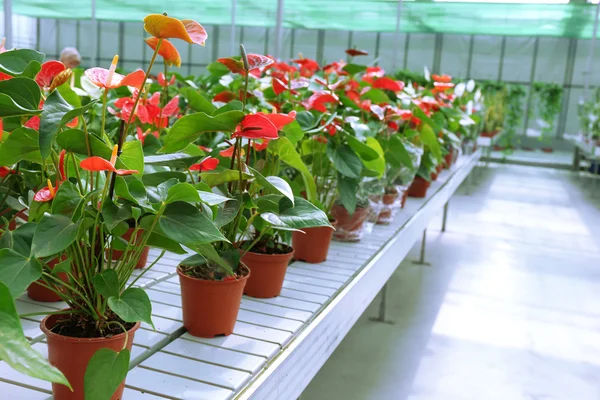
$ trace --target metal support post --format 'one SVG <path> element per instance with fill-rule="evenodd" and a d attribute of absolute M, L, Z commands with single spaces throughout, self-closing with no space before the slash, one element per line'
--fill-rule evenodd
<path fill-rule="evenodd" d="M 12 0 L 4 0 L 3 6 L 4 18 L 4 23 L 5 29 L 4 27 L 5 47 L 7 49 L 13 49 L 13 40 L 12 17 Z"/>
<path fill-rule="evenodd" d="M 389 324 L 393 324 L 394 322 L 386 319 L 387 292 L 388 282 L 386 282 L 382 288 L 380 292 L 380 301 L 378 315 L 377 317 L 371 317 L 370 320 L 375 322 L 379 322 Z"/>
<path fill-rule="evenodd" d="M 449 201 L 447 201 L 444 206 L 443 209 L 443 213 L 442 226 L 441 231 L 444 232 L 446 231 L 447 219 L 448 207 Z"/>
<path fill-rule="evenodd" d="M 281 53 L 283 34 L 283 29 L 282 24 L 283 26 L 284 4 L 284 0 L 278 0 L 277 3 L 276 26 L 275 27 L 275 37 L 274 56 L 277 60 L 281 57 Z"/>
<path fill-rule="evenodd" d="M 230 54 L 232 55 L 237 54 L 236 49 L 236 10 L 237 0 L 231 0 L 231 21 L 230 44 Z"/>
<path fill-rule="evenodd" d="M 92 34 L 92 38 L 91 42 L 92 44 L 90 62 L 92 67 L 98 66 L 98 53 L 99 45 L 98 47 L 99 33 L 99 29 L 98 22 L 96 18 L 96 0 L 91 0 L 91 14 Z"/>
<path fill-rule="evenodd" d="M 576 144 L 574 148 L 573 159 L 573 163 L 572 168 L 575 172 L 579 173 L 580 171 L 581 151 L 578 145 Z"/>
<path fill-rule="evenodd" d="M 420 259 L 418 260 L 413 261 L 414 264 L 421 265 L 429 265 L 431 264 L 425 261 L 426 245 L 426 229 L 424 229 L 423 233 L 421 246 L 420 253 Z"/>
<path fill-rule="evenodd" d="M 396 24 L 394 37 L 393 50 L 392 70 L 397 70 L 398 60 L 399 47 L 400 35 L 400 29 L 402 9 L 402 0 L 398 0 L 397 12 L 396 19 Z"/>
<path fill-rule="evenodd" d="M 597 5 L 596 10 L 594 23 L 592 36 L 590 46 L 590 53 L 587 62 L 587 66 L 585 75 L 583 97 L 585 99 L 587 99 L 587 92 L 589 87 L 590 77 L 592 71 L 595 48 L 596 39 L 598 32 L 598 28 L 600 9 L 600 1 Z"/>

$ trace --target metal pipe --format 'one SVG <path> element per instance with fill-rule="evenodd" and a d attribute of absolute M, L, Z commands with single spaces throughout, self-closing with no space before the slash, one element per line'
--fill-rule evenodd
<path fill-rule="evenodd" d="M 283 26 L 284 4 L 284 0 L 278 0 L 277 3 L 276 26 L 275 27 L 275 37 L 274 56 L 277 60 L 281 57 L 282 37 L 283 29 L 282 24 Z"/>
<path fill-rule="evenodd" d="M 396 19 L 396 24 L 394 38 L 392 67 L 395 72 L 397 69 L 397 65 L 399 49 L 400 33 L 401 18 L 402 6 L 402 0 L 398 0 L 397 12 Z"/>
<path fill-rule="evenodd" d="M 230 44 L 230 55 L 232 55 L 236 54 L 236 12 L 237 0 L 232 0 L 231 9 L 231 23 Z"/>
<path fill-rule="evenodd" d="M 4 28 L 5 45 L 5 49 L 9 49 L 13 48 L 13 42 L 12 19 L 12 0 L 4 0 L 3 6 L 4 18 L 4 23 L 5 29 Z"/>
<path fill-rule="evenodd" d="M 98 33 L 99 31 L 98 22 L 96 18 L 96 0 L 91 0 L 91 13 L 92 35 L 92 41 L 91 39 L 92 44 L 91 53 L 92 53 L 90 58 L 91 62 L 91 67 L 95 67 L 99 65 L 97 64 L 98 60 Z"/>
<path fill-rule="evenodd" d="M 443 214 L 442 227 L 441 231 L 444 232 L 446 231 L 447 218 L 448 208 L 448 202 L 446 202 L 443 208 Z"/>
<path fill-rule="evenodd" d="M 593 32 L 590 45 L 590 53 L 587 61 L 587 65 L 584 83 L 583 99 L 587 99 L 587 93 L 589 86 L 590 77 L 593 64 L 593 60 L 594 56 L 596 39 L 598 31 L 599 18 L 600 10 L 600 1 L 597 5 L 596 10 L 594 23 Z"/>

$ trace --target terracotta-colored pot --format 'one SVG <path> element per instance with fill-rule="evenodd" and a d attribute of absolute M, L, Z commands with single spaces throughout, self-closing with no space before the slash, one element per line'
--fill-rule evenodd
<path fill-rule="evenodd" d="M 481 135 L 479 136 L 486 137 L 493 137 L 495 136 L 500 132 L 497 130 L 490 132 L 481 132 Z"/>
<path fill-rule="evenodd" d="M 149 246 L 145 246 L 135 267 L 135 269 L 140 269 L 144 268 L 147 262 L 148 257 L 149 253 Z M 134 228 L 129 228 L 126 232 L 122 237 L 124 240 L 129 241 L 131 238 L 131 236 L 135 230 Z M 112 260 L 119 260 L 124 252 L 117 250 L 113 250 L 112 255 Z M 143 230 L 138 230 L 136 236 L 137 236 L 136 240 L 142 240 L 138 238 L 143 234 Z"/>
<path fill-rule="evenodd" d="M 54 400 L 84 400 L 84 375 L 89 361 L 96 351 L 103 348 L 107 348 L 118 352 L 122 350 L 126 334 L 122 333 L 109 338 L 102 337 L 96 338 L 79 338 L 60 335 L 50 330 L 63 315 L 53 314 L 43 319 L 41 323 L 41 330 L 45 333 L 48 346 L 48 359 L 51 364 L 61 370 L 73 388 L 73 393 L 68 387 L 56 383 L 52 384 Z M 131 351 L 135 333 L 140 325 L 139 321 L 128 331 L 126 348 Z M 110 400 L 118 400 L 122 399 L 125 382 L 124 380 L 112 396 Z"/>
<path fill-rule="evenodd" d="M 294 249 L 290 247 L 288 253 L 282 254 L 265 254 L 248 252 L 241 258 L 241 262 L 245 264 L 250 270 L 252 274 L 247 281 L 243 293 L 251 297 L 262 298 L 270 298 L 278 296 L 281 292 L 282 287 L 288 265 L 294 254 Z"/>
<path fill-rule="evenodd" d="M 396 191 L 395 193 L 387 193 L 383 195 L 383 203 L 384 205 L 378 216 L 377 224 L 384 224 L 389 223 L 392 216 L 392 206 L 396 201 L 400 194 Z"/>
<path fill-rule="evenodd" d="M 250 271 L 247 267 L 243 266 L 247 274 L 241 278 L 221 281 L 199 279 L 183 274 L 178 267 L 177 269 L 180 280 L 182 298 L 183 320 L 184 326 L 192 336 L 210 338 L 220 335 L 230 335 L 233 331 L 245 286 L 250 275 Z"/>
<path fill-rule="evenodd" d="M 419 176 L 416 176 L 414 180 L 408 190 L 408 196 L 412 197 L 421 198 L 426 197 L 427 191 L 431 183 Z"/>
<path fill-rule="evenodd" d="M 551 147 L 542 147 L 542 151 L 546 153 L 551 153 L 555 150 Z"/>
<path fill-rule="evenodd" d="M 45 302 L 57 302 L 62 300 L 56 293 L 42 285 L 37 282 L 45 282 L 41 279 L 37 281 L 30 284 L 27 288 L 27 294 L 29 298 L 36 301 Z M 50 269 L 53 269 L 55 265 L 59 263 L 60 259 L 57 257 L 51 260 L 47 264 Z M 66 273 L 59 273 L 58 276 L 62 281 L 68 283 L 68 277 Z"/>
<path fill-rule="evenodd" d="M 292 246 L 294 250 L 294 259 L 297 260 L 309 263 L 319 263 L 325 261 L 327 257 L 328 251 L 332 238 L 334 230 L 330 227 L 303 228 L 304 233 L 294 231 L 292 234 Z M 333 220 L 332 224 L 335 228 L 337 222 Z"/>
<path fill-rule="evenodd" d="M 436 172 L 432 172 L 430 176 L 431 181 L 436 181 L 438 177 L 438 173 Z"/>
<path fill-rule="evenodd" d="M 360 236 L 359 233 L 364 223 L 368 216 L 369 211 L 369 207 L 357 207 L 354 213 L 351 216 L 343 205 L 334 204 L 331 211 L 332 217 L 336 219 L 338 223 L 336 230 L 333 234 L 333 237 L 340 240 L 359 240 Z"/>
<path fill-rule="evenodd" d="M 445 155 L 444 160 L 444 168 L 449 169 L 453 163 L 454 157 L 454 148 L 451 148 L 448 154 Z"/>

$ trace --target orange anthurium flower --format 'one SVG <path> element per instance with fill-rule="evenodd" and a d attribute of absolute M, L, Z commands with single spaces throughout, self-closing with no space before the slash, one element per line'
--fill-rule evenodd
<path fill-rule="evenodd" d="M 160 86 L 165 87 L 167 87 L 172 85 L 175 83 L 176 77 L 175 75 L 172 75 L 170 81 L 167 81 L 165 75 L 161 72 L 160 72 L 157 77 L 158 82 Z"/>
<path fill-rule="evenodd" d="M 296 111 L 292 111 L 288 114 L 279 114 L 275 113 L 267 114 L 260 112 L 257 114 L 264 116 L 270 120 L 277 129 L 279 131 L 286 125 L 294 121 L 296 116 Z"/>
<path fill-rule="evenodd" d="M 104 171 L 109 171 L 114 172 L 119 176 L 135 174 L 140 173 L 136 170 L 127 170 L 117 169 L 113 166 L 116 162 L 118 149 L 118 145 L 114 145 L 112 154 L 110 162 L 98 156 L 93 156 L 88 158 L 84 160 L 80 163 L 80 167 L 85 170 L 93 172 Z"/>
<path fill-rule="evenodd" d="M 238 130 L 234 133 L 233 137 L 242 137 L 250 139 L 279 139 L 278 130 L 274 124 L 263 114 L 247 114 L 238 127 Z"/>
<path fill-rule="evenodd" d="M 164 39 L 159 49 L 158 54 L 162 56 L 167 64 L 168 66 L 174 65 L 177 67 L 181 67 L 181 58 L 179 53 L 175 46 L 168 40 Z M 155 37 L 152 37 L 145 39 L 145 42 L 155 51 L 159 40 Z"/>
<path fill-rule="evenodd" d="M 54 189 L 50 180 L 49 178 L 47 181 L 48 186 L 39 190 L 39 191 L 35 193 L 34 198 L 33 200 L 37 202 L 46 202 L 50 201 L 55 197 L 56 193 L 55 189 Z"/>
<path fill-rule="evenodd" d="M 402 82 L 396 81 L 388 77 L 383 77 L 376 79 L 373 84 L 373 88 L 383 89 L 388 90 L 395 92 L 397 92 L 402 91 L 404 87 L 404 83 Z"/>
<path fill-rule="evenodd" d="M 88 69 L 84 72 L 87 78 L 98 87 L 106 89 L 112 89 L 124 86 L 140 87 L 144 81 L 145 73 L 143 70 L 139 69 L 125 76 L 114 72 L 118 61 L 118 56 L 115 56 L 112 62 L 109 70 L 97 67 Z"/>
<path fill-rule="evenodd" d="M 52 84 L 53 79 L 60 73 L 66 69 L 65 65 L 59 61 L 52 60 L 43 63 L 40 70 L 36 76 L 35 80 L 41 88 L 49 88 Z"/>
<path fill-rule="evenodd" d="M 224 150 L 220 151 L 219 154 L 219 155 L 223 157 L 230 158 L 232 157 L 234 152 L 235 146 L 231 146 Z M 243 149 L 241 155 L 243 156 L 245 153 Z"/>
<path fill-rule="evenodd" d="M 431 76 L 434 81 L 434 82 L 449 83 L 451 82 L 452 78 L 451 76 L 447 75 L 440 75 L 432 74 Z"/>
<path fill-rule="evenodd" d="M 178 38 L 192 44 L 196 44 L 204 46 L 208 36 L 204 28 L 196 21 L 184 19 L 185 20 L 181 20 L 160 14 L 150 14 L 144 18 L 144 29 L 153 36 L 158 39 Z"/>
<path fill-rule="evenodd" d="M 352 49 L 348 49 L 344 52 L 349 55 L 353 57 L 358 56 L 366 56 L 369 54 L 368 51 L 351 48 Z"/>
<path fill-rule="evenodd" d="M 220 102 L 227 103 L 231 101 L 236 99 L 237 97 L 234 92 L 228 91 L 223 91 L 214 96 L 213 99 L 214 102 Z"/>
<path fill-rule="evenodd" d="M 252 146 L 255 150 L 256 151 L 261 151 L 265 150 L 268 146 L 269 140 L 267 139 L 262 139 L 260 144 L 256 141 L 252 141 Z"/>
<path fill-rule="evenodd" d="M 453 88 L 455 86 L 453 83 L 435 82 L 434 83 L 434 87 L 433 92 L 436 93 L 443 92 Z"/>
<path fill-rule="evenodd" d="M 190 166 L 189 170 L 192 171 L 208 171 L 215 170 L 219 164 L 219 160 L 213 157 L 209 156 L 202 160 L 198 163 L 191 166 Z"/>

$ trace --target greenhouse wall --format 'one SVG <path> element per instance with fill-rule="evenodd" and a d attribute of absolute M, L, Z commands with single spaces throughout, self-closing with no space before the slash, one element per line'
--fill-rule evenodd
<path fill-rule="evenodd" d="M 554 131 L 555 138 L 578 131 L 578 103 L 583 99 L 587 65 L 591 42 L 589 22 L 575 33 L 572 20 L 563 27 L 563 37 L 550 36 L 557 32 L 542 32 L 543 22 L 538 20 L 538 36 L 525 36 L 529 32 L 506 26 L 502 30 L 513 29 L 516 35 L 487 35 L 479 34 L 403 32 L 397 36 L 393 30 L 394 18 L 388 17 L 378 32 L 364 31 L 365 27 L 376 25 L 377 20 L 355 25 L 357 30 L 288 28 L 283 29 L 280 56 L 285 59 L 302 55 L 325 63 L 345 58 L 344 49 L 352 47 L 368 50 L 370 55 L 361 61 L 379 64 L 387 70 L 404 69 L 421 72 L 425 65 L 434 72 L 443 72 L 453 76 L 481 80 L 495 80 L 507 83 L 524 85 L 528 93 L 525 109 L 530 110 L 533 99 L 530 92 L 532 82 L 557 83 L 563 87 L 563 104 L 559 120 Z M 79 16 L 76 11 L 68 17 L 86 19 L 38 18 L 13 14 L 13 45 L 17 47 L 32 47 L 46 53 L 48 58 L 57 58 L 62 48 L 69 46 L 77 47 L 83 56 L 83 66 L 108 65 L 116 53 L 120 54 L 121 68 L 132 69 L 147 65 L 151 53 L 143 41 L 145 33 L 141 22 L 118 22 L 119 11 L 111 7 L 111 15 L 104 15 L 108 20 L 91 21 L 86 12 Z M 237 43 L 244 43 L 249 52 L 273 54 L 275 50 L 275 38 L 276 0 L 263 3 L 259 15 L 256 10 L 248 11 L 246 2 L 239 2 L 236 12 L 237 24 L 249 25 L 231 27 L 231 3 L 227 11 L 223 6 L 213 13 L 212 21 L 219 20 L 215 15 L 221 15 L 222 24 L 205 25 L 210 37 L 203 49 L 176 43 L 182 57 L 181 74 L 201 74 L 207 64 L 220 57 L 237 53 Z M 535 118 L 526 117 L 519 132 L 525 135 L 539 131 L 539 125 Z M 600 85 L 600 72 L 593 68 L 588 81 L 591 87 Z M 287 5 L 284 26 L 293 24 L 294 14 Z M 30 15 L 38 13 L 51 14 L 50 10 L 25 9 Z M 41 2 L 19 2 L 21 9 Z M 596 55 L 600 55 L 600 42 L 596 41 Z M 262 16 L 263 21 L 251 19 L 254 14 Z M 64 15 L 65 3 L 57 15 Z M 489 31 L 498 31 L 491 23 Z M 586 10 L 587 21 L 592 13 Z M 393 2 L 393 13 L 397 3 Z M 380 14 L 387 10 L 376 10 Z M 273 26 L 252 26 L 261 24 Z M 411 27 L 403 26 L 405 31 Z M 125 19 L 130 19 L 130 12 Z"/>

